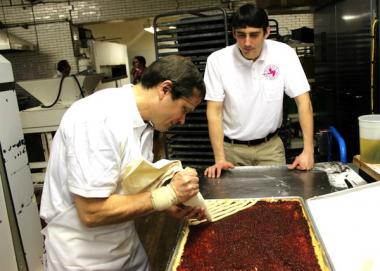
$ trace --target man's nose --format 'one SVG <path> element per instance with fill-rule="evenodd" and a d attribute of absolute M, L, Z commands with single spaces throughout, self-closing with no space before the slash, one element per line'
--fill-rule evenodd
<path fill-rule="evenodd" d="M 250 45 L 252 40 L 250 36 L 248 35 L 246 35 L 244 41 L 245 45 Z"/>

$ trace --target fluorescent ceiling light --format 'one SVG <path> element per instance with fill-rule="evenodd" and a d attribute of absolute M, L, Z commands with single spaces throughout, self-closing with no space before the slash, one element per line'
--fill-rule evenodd
<path fill-rule="evenodd" d="M 368 13 L 354 14 L 355 15 L 346 14 L 342 16 L 342 19 L 346 21 L 355 20 L 368 17 L 369 15 L 370 17 L 370 13 L 366 12 Z"/>
<path fill-rule="evenodd" d="M 154 34 L 154 30 L 153 26 L 148 27 L 144 28 L 144 30 L 152 34 Z M 158 28 L 157 30 L 159 30 Z"/>

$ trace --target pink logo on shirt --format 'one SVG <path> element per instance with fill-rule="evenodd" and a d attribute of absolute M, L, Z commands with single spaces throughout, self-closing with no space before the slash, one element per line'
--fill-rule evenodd
<path fill-rule="evenodd" d="M 271 64 L 267 66 L 266 66 L 264 70 L 264 74 L 263 74 L 267 79 L 272 80 L 276 79 L 278 76 L 279 72 L 279 68 L 276 66 L 272 64 Z"/>

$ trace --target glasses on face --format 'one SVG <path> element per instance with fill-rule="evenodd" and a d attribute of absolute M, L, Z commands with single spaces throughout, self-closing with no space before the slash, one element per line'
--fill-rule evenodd
<path fill-rule="evenodd" d="M 197 105 L 192 101 L 191 100 L 190 98 L 183 96 L 182 96 L 178 99 L 181 99 L 185 101 L 189 104 L 191 105 L 191 107 L 185 106 L 183 106 L 183 110 L 186 114 L 190 112 L 194 111 Z M 176 85 L 176 81 L 168 79 L 172 82 L 172 87 L 170 91 L 173 91 L 175 89 Z"/>
<path fill-rule="evenodd" d="M 190 108 L 186 109 L 186 113 L 188 113 L 194 111 L 197 105 L 193 103 L 190 99 L 185 97 L 183 97 L 179 98 L 184 100 L 192 106 L 191 110 Z"/>

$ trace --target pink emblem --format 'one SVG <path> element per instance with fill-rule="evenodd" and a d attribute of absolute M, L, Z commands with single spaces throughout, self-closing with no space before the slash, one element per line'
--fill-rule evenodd
<path fill-rule="evenodd" d="M 276 66 L 272 64 L 271 64 L 267 66 L 266 66 L 264 70 L 264 75 L 267 79 L 272 80 L 276 79 L 278 77 L 279 73 L 279 68 Z"/>

